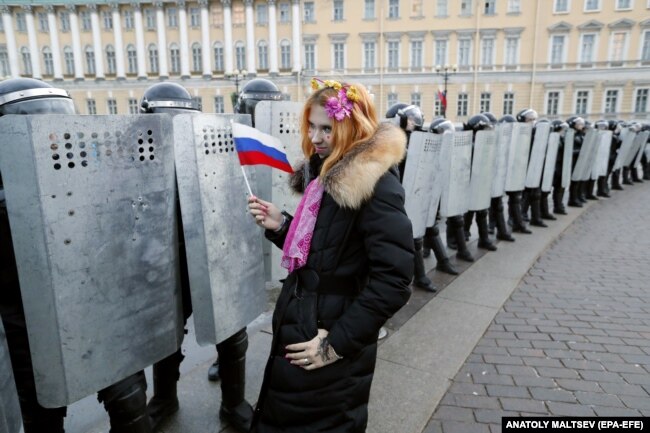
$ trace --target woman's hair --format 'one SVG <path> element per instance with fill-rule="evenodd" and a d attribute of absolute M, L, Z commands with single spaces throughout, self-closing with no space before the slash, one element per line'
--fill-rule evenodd
<path fill-rule="evenodd" d="M 359 84 L 353 84 L 358 95 L 349 116 L 340 121 L 332 117 L 332 152 L 323 163 L 320 174 L 324 175 L 330 168 L 352 149 L 371 138 L 378 126 L 378 122 L 375 108 L 365 87 Z M 328 99 L 337 97 L 338 91 L 331 87 L 322 87 L 314 92 L 306 101 L 301 120 L 302 148 L 304 154 L 308 159 L 316 152 L 309 136 L 309 118 L 312 106 L 317 105 L 325 107 Z M 344 82 L 344 86 L 350 85 Z"/>

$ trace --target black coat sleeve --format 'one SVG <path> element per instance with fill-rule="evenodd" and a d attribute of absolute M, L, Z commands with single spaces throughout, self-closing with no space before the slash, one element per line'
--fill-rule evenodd
<path fill-rule="evenodd" d="M 414 250 L 412 227 L 404 209 L 404 191 L 396 174 L 388 172 L 377 183 L 374 195 L 360 212 L 357 226 L 363 238 L 369 266 L 369 277 L 367 285 L 363 288 L 356 299 L 331 328 L 329 334 L 330 343 L 338 354 L 345 357 L 351 356 L 364 347 L 376 342 L 378 332 L 381 326 L 407 302 L 411 294 L 409 285 L 413 276 Z"/>
<path fill-rule="evenodd" d="M 264 234 L 266 238 L 276 245 L 278 248 L 282 249 L 287 235 L 290 224 L 293 219 L 293 216 L 285 213 L 287 217 L 287 222 L 283 228 L 283 229 L 278 232 L 271 230 L 265 230 Z"/>

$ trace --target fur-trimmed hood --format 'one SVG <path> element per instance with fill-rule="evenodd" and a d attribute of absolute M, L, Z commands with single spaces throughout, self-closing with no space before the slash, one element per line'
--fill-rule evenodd
<path fill-rule="evenodd" d="M 391 124 L 381 123 L 372 137 L 354 148 L 332 167 L 321 180 L 327 193 L 343 208 L 357 209 L 372 196 L 377 181 L 392 167 L 396 165 L 404 158 L 406 150 L 406 134 L 399 128 Z M 290 179 L 290 184 L 293 190 L 298 193 L 303 193 L 309 181 L 316 177 L 320 169 L 319 156 L 312 156 L 312 163 L 304 159 L 294 168 L 294 172 Z"/>

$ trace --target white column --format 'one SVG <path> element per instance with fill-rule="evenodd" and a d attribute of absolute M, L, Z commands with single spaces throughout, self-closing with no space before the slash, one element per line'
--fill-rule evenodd
<path fill-rule="evenodd" d="M 124 47 L 121 24 L 121 17 L 118 3 L 114 3 L 111 5 L 112 9 L 112 18 L 113 24 L 114 42 L 116 69 L 116 76 L 117 80 L 125 80 L 126 78 L 124 54 Z"/>
<path fill-rule="evenodd" d="M 210 43 L 209 24 L 208 5 L 208 0 L 199 0 L 200 10 L 201 27 L 202 49 L 202 74 L 204 79 L 210 79 L 212 76 L 210 57 L 211 50 Z"/>
<path fill-rule="evenodd" d="M 224 37 L 225 75 L 228 76 L 233 74 L 234 67 L 233 66 L 233 52 L 232 29 L 231 2 L 231 0 L 221 0 L 223 6 L 224 24 Z"/>
<path fill-rule="evenodd" d="M 256 56 L 255 43 L 254 27 L 253 4 L 253 0 L 245 0 L 246 32 L 246 46 L 247 62 L 246 69 L 249 75 L 256 75 L 256 64 L 255 60 Z"/>
<path fill-rule="evenodd" d="M 101 38 L 99 17 L 97 11 L 97 7 L 94 3 L 88 6 L 91 13 L 91 22 L 93 42 L 93 48 L 95 56 L 95 76 L 96 80 L 105 80 L 103 54 L 103 48 Z"/>
<path fill-rule="evenodd" d="M 75 81 L 84 81 L 84 76 L 81 49 L 81 41 L 79 29 L 79 21 L 75 5 L 66 5 L 69 12 L 72 41 L 73 56 L 75 73 Z M 54 69 L 56 75 L 56 59 L 54 59 Z"/>
<path fill-rule="evenodd" d="M 277 46 L 279 42 L 277 38 L 277 26 L 276 9 L 275 0 L 268 0 L 269 24 L 269 63 L 270 67 L 269 71 L 270 75 L 274 76 L 279 74 L 278 61 L 278 57 Z"/>
<path fill-rule="evenodd" d="M 147 80 L 146 63 L 146 54 L 144 38 L 144 33 L 142 13 L 139 3 L 133 3 L 135 29 L 137 61 L 137 80 Z"/>
<path fill-rule="evenodd" d="M 163 2 L 161 1 L 157 1 L 153 3 L 156 8 L 157 37 L 158 43 L 159 67 L 159 76 L 161 79 L 165 79 L 169 77 L 168 62 L 168 54 L 166 38 L 166 31 Z"/>
<path fill-rule="evenodd" d="M 23 8 L 25 12 L 30 54 L 32 66 L 32 77 L 36 79 L 40 79 L 42 78 L 38 48 L 33 14 L 31 6 L 25 5 Z M 49 22 L 49 12 L 48 14 L 48 25 L 51 26 L 51 22 Z"/>
<path fill-rule="evenodd" d="M 180 41 L 181 73 L 181 78 L 190 78 L 188 39 L 188 35 L 187 30 L 188 26 L 187 19 L 187 12 L 185 8 L 185 0 L 180 0 L 176 3 L 178 4 L 179 19 Z"/>
<path fill-rule="evenodd" d="M 63 76 L 61 58 L 61 50 L 59 42 L 58 31 L 56 24 L 56 18 L 54 14 L 54 6 L 45 6 L 48 16 L 48 23 L 50 39 L 51 49 L 53 58 L 54 76 L 54 80 L 63 80 Z"/>
<path fill-rule="evenodd" d="M 4 31 L 6 42 L 10 67 L 10 71 L 11 77 L 16 78 L 20 76 L 20 73 L 18 61 L 18 54 L 16 46 L 15 35 L 13 28 L 13 17 L 11 13 L 11 9 L 7 6 L 3 5 L 0 8 L 2 12 L 2 16 Z"/>
<path fill-rule="evenodd" d="M 292 73 L 298 73 L 302 70 L 301 63 L 301 53 L 300 46 L 301 48 L 300 35 L 300 25 L 301 21 L 300 16 L 300 0 L 292 0 L 292 42 L 293 60 L 293 64 Z"/>

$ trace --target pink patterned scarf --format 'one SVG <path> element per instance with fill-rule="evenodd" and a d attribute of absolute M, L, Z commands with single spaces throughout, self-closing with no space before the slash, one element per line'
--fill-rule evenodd
<path fill-rule="evenodd" d="M 283 248 L 283 254 L 281 262 L 282 267 L 286 268 L 290 273 L 297 269 L 305 266 L 310 249 L 311 242 L 316 221 L 319 211 L 324 191 L 324 188 L 318 177 L 309 183 L 299 204 L 287 234 Z"/>

